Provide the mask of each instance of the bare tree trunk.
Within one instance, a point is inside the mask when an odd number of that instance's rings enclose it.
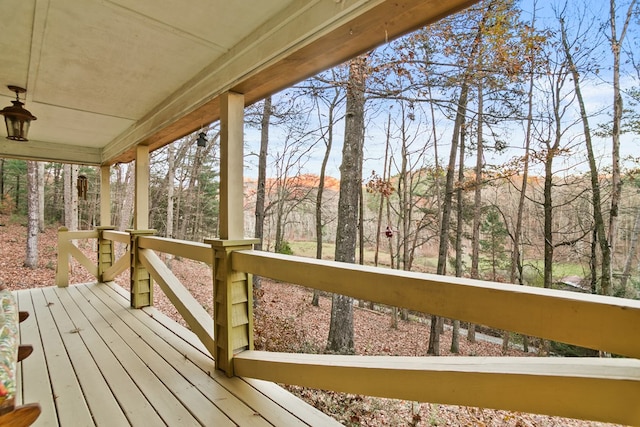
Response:
[[[174,215],[174,210],[175,178],[175,148],[173,144],[169,144],[167,148],[167,168],[166,185],[167,205],[166,214],[165,233],[165,237],[172,239],[174,238],[174,231],[173,227]],[[165,262],[170,270],[172,267],[173,254],[167,253],[165,255]]]
[[[447,168],[444,199],[442,203],[442,217],[440,225],[440,237],[437,268],[437,274],[446,275],[447,256],[449,241],[449,232],[451,215],[456,156],[461,137],[467,109],[469,90],[469,83],[474,73],[474,65],[482,40],[485,23],[492,9],[491,4],[483,16],[472,43],[471,50],[468,59],[468,63],[461,84],[460,94],[458,100],[454,125],[449,161]],[[437,317],[432,315],[431,320],[430,332],[428,350],[428,354],[439,355],[439,345],[440,337],[438,325],[440,324]]]
[[[378,208],[378,213],[376,235],[376,246],[374,256],[374,265],[378,267],[379,261],[379,251],[380,241],[382,233],[382,218],[383,214],[384,200],[387,198],[383,192],[379,192],[380,200]],[[385,153],[383,170],[382,179],[385,183],[387,180],[387,167],[389,154],[390,140],[391,136],[390,134],[391,116],[389,113],[388,118],[386,136],[385,149]]]
[[[636,252],[638,237],[640,233],[640,208],[637,208],[636,212],[636,216],[632,233],[631,234],[629,247],[627,251],[627,255],[624,266],[621,279],[621,286],[623,290],[626,288],[627,282],[630,276],[632,262]]]
[[[67,229],[71,229],[69,224],[71,215],[70,203],[72,187],[71,182],[71,169],[72,165],[68,164],[64,164],[63,169],[63,184],[64,218],[64,224]]]
[[[3,158],[1,159],[0,160],[0,203],[1,205],[4,200],[4,192],[5,182],[4,171],[5,159]]]
[[[464,174],[465,165],[464,167],[465,150],[464,137],[462,138],[464,142],[460,145],[459,154],[458,177],[458,185],[456,191],[456,197],[457,201],[456,205],[456,221],[455,244],[455,273],[456,277],[462,277],[462,260],[463,252],[462,247],[463,229],[464,225],[463,216],[464,200],[463,202]],[[450,351],[455,354],[459,353],[459,332],[460,324],[459,320],[454,320],[453,323],[452,338]]]
[[[358,240],[359,244],[358,251],[358,262],[360,265],[364,265],[364,254],[365,250],[364,243],[364,194],[363,185],[360,185],[359,198],[358,221]],[[358,305],[360,308],[364,308],[365,304],[364,298],[358,301]]]
[[[395,269],[399,269],[399,249],[399,245],[396,245],[397,250],[394,253],[393,242],[393,238],[395,235],[397,240],[397,234],[390,230],[388,226],[389,233],[385,232],[385,236],[387,237],[388,244],[389,258],[390,268]],[[391,322],[390,324],[392,328],[397,329],[398,323],[398,311],[396,306],[391,307]],[[388,196],[384,199],[386,206],[387,224],[391,224],[391,206],[390,201]],[[387,177],[391,175],[391,161],[389,164],[389,170],[385,173]]]
[[[40,232],[45,232],[45,162],[38,162],[38,224],[38,228]],[[1,195],[0,198],[1,201]]]
[[[261,123],[261,138],[258,165],[258,173],[256,193],[255,220],[255,227],[254,231],[255,237],[260,240],[254,247],[257,251],[263,249],[262,243],[264,236],[265,203],[266,193],[266,173],[270,123],[272,112],[272,99],[270,95],[264,101]],[[259,299],[257,296],[260,294],[261,280],[260,276],[254,276],[253,280],[254,292],[257,298],[254,298],[254,306],[259,306]]]
[[[529,86],[527,94],[527,112],[525,141],[522,169],[522,183],[519,196],[516,223],[513,235],[513,246],[510,271],[510,279],[511,283],[517,283],[523,286],[523,257],[521,251],[521,243],[523,223],[524,205],[525,205],[529,171],[530,149],[532,135],[533,117],[533,96],[535,79],[536,49],[530,49],[528,53],[530,60],[530,65]],[[503,353],[507,352],[509,344],[510,333],[506,331],[503,337]],[[535,28],[535,5],[534,7],[534,14],[532,19],[531,28]],[[524,336],[525,351],[528,351],[528,339]]]
[[[446,268],[449,240],[449,232],[451,216],[456,157],[465,115],[468,97],[468,84],[463,82],[459,99],[450,152],[449,161],[447,168],[444,199],[442,205],[442,219],[440,225],[440,234],[439,251],[437,267],[437,274],[446,275]],[[439,355],[439,346],[440,336],[437,316],[431,315],[431,321],[428,350],[428,354]]]
[[[38,170],[38,163],[34,161],[27,161],[27,178],[28,196],[27,194],[28,206],[27,239],[26,246],[26,256],[24,266],[34,269],[38,267],[38,243],[39,225],[38,221],[39,217]]]
[[[401,165],[398,182],[398,197],[399,205],[400,223],[402,234],[398,233],[398,239],[400,239],[397,246],[398,252],[398,256],[402,258],[402,269],[406,271],[410,270],[411,264],[410,234],[412,221],[413,207],[411,201],[411,178],[412,174],[410,170],[408,138],[407,131],[405,107],[403,102],[402,106],[401,131],[401,139],[402,143],[401,150]],[[408,320],[408,310],[403,307],[400,311],[400,315],[403,320]]]
[[[167,201],[166,224],[165,229],[167,238],[174,238],[173,222],[174,220],[174,203],[175,181],[175,151],[174,147],[171,143],[167,150],[167,185],[166,183]]]
[[[275,234],[274,251],[277,253],[281,253],[284,240],[285,222],[289,211],[285,212],[285,204],[290,201],[289,192],[289,187],[288,183],[289,179],[288,175],[289,171],[285,166],[281,172],[280,176],[277,177],[276,182],[276,187],[277,199],[275,203]]]
[[[269,125],[271,118],[271,107],[272,109],[271,96],[264,99],[264,105],[262,109],[262,115],[260,131],[260,152],[258,155],[258,181],[256,184],[256,207],[255,214],[256,218],[255,233],[255,237],[261,241],[255,245],[256,250],[262,250],[262,239],[264,235],[264,218],[265,190],[267,175],[267,151],[269,148]],[[254,287],[255,285],[255,277],[254,279]]]
[[[482,199],[481,195],[482,185],[483,159],[483,149],[482,132],[483,128],[482,117],[483,102],[482,85],[482,79],[479,85],[478,103],[478,123],[477,152],[475,170],[474,209],[472,232],[472,245],[471,268],[471,278],[480,278],[479,266],[480,230],[482,215]],[[467,334],[467,338],[469,342],[475,342],[475,324],[469,324]]]
[[[133,214],[134,202],[135,184],[133,174],[135,168],[133,162],[126,165],[127,169],[123,185],[124,189],[125,189],[124,198],[122,202],[122,208],[120,214],[120,219],[118,227],[119,231],[123,231],[130,228]]]
[[[561,95],[562,87],[567,76],[564,73],[554,78],[552,90],[551,94],[552,100],[554,132],[553,139],[545,141],[546,147],[546,157],[544,163],[544,168],[545,172],[544,179],[543,200],[544,222],[544,261],[543,278],[545,288],[551,288],[553,277],[552,275],[553,271],[554,249],[553,217],[554,209],[552,197],[553,179],[553,164],[554,158],[559,148],[562,137]]]
[[[345,128],[345,136],[340,170],[341,174],[335,256],[335,261],[354,263],[356,248],[356,227],[358,216],[358,206],[360,190],[362,183],[362,173],[364,130],[364,113],[367,60],[367,56],[361,56],[351,61],[349,79],[347,87],[347,98]],[[332,300],[331,320],[327,347],[327,351],[337,353],[352,353],[354,349],[353,308],[353,301],[351,297],[334,294]]]
[[[620,77],[620,54],[622,49],[622,45],[631,19],[634,15],[635,0],[630,1],[625,17],[625,19],[620,36],[617,32],[616,21],[616,0],[610,0],[610,27],[611,33],[610,40],[613,57],[613,107],[612,130],[612,183],[611,204],[609,222],[609,231],[608,238],[611,260],[611,266],[616,252],[616,248],[619,217],[619,204],[622,185],[620,165],[620,146],[621,124],[623,109],[623,101],[621,92]],[[602,293],[605,295],[610,295],[613,289],[605,289],[603,285]]]
[[[65,222],[65,226],[70,230],[78,230],[78,197],[76,189],[76,184],[78,172],[78,166],[76,165],[65,164],[64,169],[64,188]]]
[[[187,189],[185,190],[184,205],[184,212],[180,223],[179,234],[179,238],[188,240],[189,232],[195,232],[195,220],[197,213],[196,203],[197,195],[197,186],[198,178],[200,174],[202,165],[202,147],[197,147],[193,160],[193,165],[189,173]]]
[[[560,18],[561,33],[563,49],[573,78],[576,96],[578,102],[585,140],[590,171],[593,211],[594,219],[595,237],[598,243],[602,254],[602,266],[601,287],[603,295],[609,295],[611,292],[611,270],[612,254],[608,239],[605,232],[605,226],[602,211],[602,205],[599,181],[599,174],[594,153],[588,117],[581,89],[580,78],[580,73],[573,59],[572,50],[567,39],[566,29],[563,18]]]
[[[79,170],[79,165],[71,165],[71,180],[70,184],[71,190],[71,218],[70,216],[71,225],[70,229],[75,230],[79,230],[79,198],[77,189],[77,185]]]
[[[326,169],[330,156],[333,143],[334,115],[335,108],[337,104],[337,96],[330,105],[328,109],[327,126],[325,141],[325,150],[321,166],[318,187],[316,196],[315,217],[316,251],[316,259],[322,259],[323,253],[323,231],[322,202],[324,193]],[[319,306],[320,290],[314,289],[312,300],[312,305]]]
[[[592,229],[592,235],[590,245],[589,269],[591,278],[590,279],[590,290],[592,294],[598,294],[598,259],[597,255],[598,239],[596,228]]]

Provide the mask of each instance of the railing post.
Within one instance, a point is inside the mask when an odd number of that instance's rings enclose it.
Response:
[[[97,266],[98,268],[98,280],[103,283],[103,273],[112,266],[115,258],[114,245],[113,241],[103,238],[103,232],[106,230],[114,230],[115,226],[99,226],[95,228],[98,232]]]
[[[258,243],[259,239],[225,240],[212,240],[206,239],[205,243],[210,244],[214,252],[213,263],[214,321],[214,333],[216,345],[216,354],[214,355],[216,368],[222,370],[230,377],[234,375],[233,362],[234,354],[244,350],[253,349],[253,300],[252,277],[249,273],[231,270],[231,255],[233,251],[252,249],[254,244]]]
[[[69,283],[69,261],[70,255],[68,247],[69,243],[66,234],[69,228],[63,227],[58,228],[58,241],[57,246],[58,252],[56,274],[56,286],[61,287],[68,287]]]
[[[153,282],[150,274],[142,264],[139,259],[138,246],[138,236],[150,236],[155,235],[156,230],[126,230],[130,235],[130,303],[132,308],[140,308],[153,305]]]

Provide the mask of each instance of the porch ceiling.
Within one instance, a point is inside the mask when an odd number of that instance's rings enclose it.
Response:
[[[0,4],[0,108],[9,105],[14,96],[5,86],[15,85],[27,88],[26,106],[38,119],[32,123],[28,143],[5,140],[6,129],[0,130],[0,156],[97,165],[131,161],[137,143],[156,149],[217,119],[219,115],[218,96],[228,90],[244,93],[247,105],[320,71],[342,62],[384,42],[472,4],[475,0],[195,0],[185,2],[170,0],[3,0]]]

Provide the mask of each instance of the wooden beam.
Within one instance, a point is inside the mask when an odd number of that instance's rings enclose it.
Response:
[[[640,301],[564,291],[506,284],[446,276],[402,271],[256,251],[240,251],[232,254],[232,269],[360,299],[484,325],[636,358],[640,358]]]
[[[640,361],[628,359],[499,357],[413,357],[317,355],[246,351],[234,356],[234,367],[236,375],[293,385],[351,393],[413,401],[461,405],[536,413],[632,425],[640,425],[640,406],[636,403],[640,392]]]
[[[16,142],[2,138],[0,141],[0,157],[15,158],[29,160],[36,159],[40,161],[55,162],[97,166],[102,164],[102,150],[97,148],[85,147],[73,145],[61,144],[31,140],[27,142]]]

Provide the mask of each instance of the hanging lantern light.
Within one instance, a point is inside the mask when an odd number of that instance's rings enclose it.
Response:
[[[4,115],[7,132],[7,139],[18,141],[28,141],[27,137],[30,124],[31,121],[36,120],[36,117],[23,107],[24,103],[19,100],[19,93],[26,93],[26,89],[20,87],[9,85],[8,88],[12,91],[16,93],[16,100],[11,102],[13,105],[0,110],[0,114]]]
[[[197,146],[200,147],[206,147],[207,139],[206,140],[206,135],[204,132],[200,132],[198,136],[197,142]]]

